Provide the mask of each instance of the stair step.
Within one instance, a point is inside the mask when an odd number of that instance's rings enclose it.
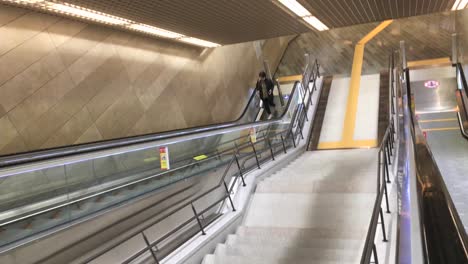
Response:
[[[297,182],[285,181],[277,180],[279,181],[270,180],[268,181],[264,181],[259,183],[256,189],[256,193],[325,193],[329,192],[338,193],[342,192],[345,193],[376,193],[376,181],[343,181],[331,180],[303,181]]]
[[[340,150],[311,152],[305,153],[282,169],[274,173],[259,183],[253,196],[242,227],[238,228],[235,235],[229,235],[225,244],[218,244],[213,255],[208,255],[203,259],[203,264],[238,264],[242,263],[257,264],[315,263],[330,264],[359,263],[376,195],[377,150]]]
[[[359,262],[343,261],[317,261],[305,259],[300,261],[296,260],[293,261],[289,259],[276,260],[274,263],[272,260],[264,260],[256,258],[251,258],[239,256],[224,256],[206,255],[202,263],[203,264],[346,264],[357,263]]]
[[[274,263],[280,260],[287,259],[297,261],[305,260],[328,261],[337,261],[348,260],[354,261],[359,260],[360,254],[361,252],[354,250],[324,249],[305,248],[283,247],[267,247],[259,245],[258,247],[251,247],[248,245],[242,245],[228,246],[223,244],[219,244],[216,249],[215,254],[217,256],[239,256],[248,257],[252,259],[269,260],[270,263]]]
[[[327,208],[331,208],[344,209],[353,207],[354,208],[359,208],[363,207],[367,208],[373,205],[377,194],[371,193],[254,193],[251,203],[251,207],[255,208],[258,207],[268,207],[272,205],[276,207],[283,205],[286,206],[290,202],[296,205],[301,205],[309,209],[326,207]]]
[[[244,236],[263,237],[266,239],[296,239],[300,240],[305,239],[364,239],[367,232],[367,228],[362,225],[360,230],[358,225],[355,229],[339,228],[335,229],[323,228],[313,228],[271,227],[257,227],[239,226],[235,234],[239,236]]]
[[[254,248],[261,246],[274,247],[280,247],[285,246],[299,248],[333,249],[351,250],[355,250],[362,251],[361,249],[363,244],[363,241],[359,239],[326,239],[328,238],[321,239],[317,239],[302,237],[283,237],[277,238],[276,236],[273,240],[271,237],[243,236],[237,235],[229,235],[227,239],[225,244],[229,246],[233,246],[238,244],[247,245]]]

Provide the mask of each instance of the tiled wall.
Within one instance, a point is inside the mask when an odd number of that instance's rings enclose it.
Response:
[[[255,51],[253,43],[248,43],[226,46],[204,52],[200,49],[100,26],[4,5],[0,6],[0,154],[5,154],[149,133],[233,120],[239,115],[246,102],[247,92],[262,64]],[[289,38],[269,39],[263,47],[266,58],[276,64]]]

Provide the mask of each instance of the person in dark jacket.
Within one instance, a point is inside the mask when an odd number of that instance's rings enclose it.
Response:
[[[263,105],[266,112],[270,115],[271,113],[270,106],[276,107],[275,106],[273,99],[273,93],[274,85],[272,80],[268,78],[267,79],[266,73],[263,71],[259,73],[259,77],[256,84],[256,89],[258,92],[260,97],[263,102]]]

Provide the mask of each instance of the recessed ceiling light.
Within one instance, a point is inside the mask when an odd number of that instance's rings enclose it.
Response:
[[[278,0],[279,2],[291,11],[302,19],[308,24],[320,31],[328,30],[329,28],[322,22],[316,17],[311,14],[307,9],[298,2],[295,0]]]
[[[120,27],[153,35],[160,37],[173,39],[174,40],[199,46],[211,48],[220,46],[219,44],[195,38],[178,33],[134,21],[104,13],[70,4],[60,3],[58,1],[30,0],[0,0],[0,2],[8,2],[23,5],[31,6],[40,9],[76,17],[101,23],[109,24]]]

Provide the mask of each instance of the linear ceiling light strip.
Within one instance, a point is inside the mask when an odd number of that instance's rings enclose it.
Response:
[[[319,31],[322,31],[330,29],[322,22],[316,17],[311,14],[307,9],[298,2],[295,0],[278,0],[279,2],[295,14],[305,21],[305,22],[313,27]]]
[[[219,44],[188,36],[178,33],[130,20],[104,13],[89,9],[74,5],[41,0],[2,0],[0,1],[30,6],[54,12],[80,18],[97,22],[122,27],[131,30],[140,32],[156,36],[203,47],[211,48],[221,46]]]
[[[461,10],[466,8],[468,4],[468,0],[456,0],[451,10],[453,11],[456,10]]]

